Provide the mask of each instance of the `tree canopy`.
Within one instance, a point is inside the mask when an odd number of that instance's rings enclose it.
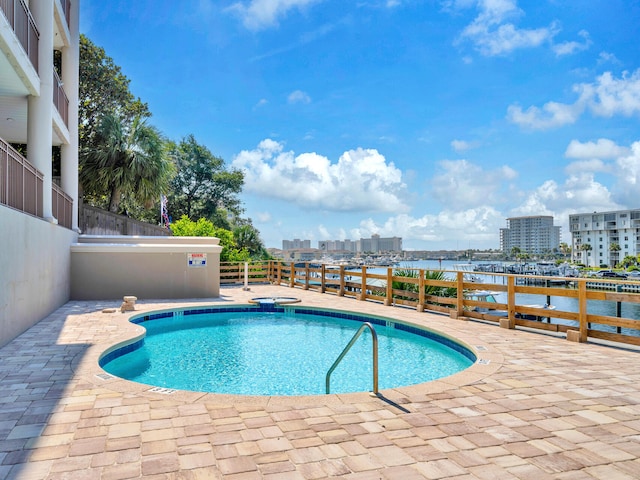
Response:
[[[181,219],[171,224],[174,235],[215,235],[224,248],[222,260],[247,260],[251,254],[256,259],[269,257],[260,240],[259,233],[248,219],[240,218],[243,210],[239,196],[245,183],[242,170],[227,168],[223,159],[214,155],[207,147],[197,142],[193,135],[189,135],[177,143],[168,140],[154,127],[148,123],[151,114],[147,104],[128,90],[130,81],[103,48],[96,46],[83,34],[80,40],[79,130],[79,178],[84,200],[89,204],[144,221],[156,223],[160,222],[159,207],[161,195],[167,195],[169,216]]]
[[[250,259],[250,254],[246,248],[239,247],[236,243],[232,232],[228,230],[214,226],[212,222],[204,218],[200,218],[196,223],[184,215],[180,219],[171,224],[172,232],[174,236],[209,236],[219,238],[220,244],[223,248],[220,258],[221,261],[246,261]]]
[[[117,114],[125,121],[131,121],[134,117],[147,118],[151,116],[148,105],[132,94],[129,89],[130,80],[122,73],[121,69],[106,53],[104,49],[95,45],[84,35],[80,35],[79,88],[79,139],[81,147],[91,143],[100,124],[101,117],[106,114]]]
[[[207,147],[198,143],[193,135],[189,135],[176,144],[171,145],[169,154],[175,165],[176,174],[172,179],[168,196],[172,215],[179,216],[185,215],[190,218],[207,218],[213,220],[220,217],[225,218],[229,214],[237,216],[242,212],[241,203],[238,197],[244,183],[244,173],[238,169],[228,170],[223,159],[213,155]],[[218,215],[222,209],[226,215]]]
[[[86,190],[109,198],[109,211],[119,213],[119,206],[124,195],[135,198],[141,205],[150,206],[168,187],[170,178],[173,172],[173,166],[166,154],[164,139],[157,129],[146,124],[140,117],[136,117],[129,123],[113,112],[103,116],[92,145],[82,148],[80,154],[80,180]]]

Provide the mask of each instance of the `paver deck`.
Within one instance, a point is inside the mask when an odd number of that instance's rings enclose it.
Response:
[[[105,307],[118,307],[120,302],[69,302],[0,350],[0,479],[228,479],[232,480],[341,478],[357,480],[466,479],[517,479],[616,480],[640,478],[640,352],[594,344],[575,344],[564,339],[393,307],[296,289],[265,285],[221,290],[221,297],[205,302],[137,302],[136,312],[102,313]],[[240,397],[189,392],[155,393],[145,386],[110,377],[101,370],[96,361],[109,346],[143,332],[127,320],[132,314],[180,305],[246,303],[253,296],[297,296],[304,304],[371,313],[426,325],[460,339],[473,348],[482,361],[460,374],[422,385],[383,391],[381,399],[365,393],[306,397]]]

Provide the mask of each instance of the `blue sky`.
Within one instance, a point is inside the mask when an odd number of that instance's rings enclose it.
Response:
[[[569,244],[568,214],[640,207],[640,2],[636,0],[531,1],[501,0],[163,0],[81,0],[81,31],[111,56],[131,80],[131,91],[148,103],[153,116],[149,121],[174,141],[190,134],[233,167],[245,170],[244,205],[267,247],[281,247],[283,239],[337,240],[367,238],[376,233],[382,236],[402,236],[405,249],[499,248],[499,230],[510,216],[553,215]]]

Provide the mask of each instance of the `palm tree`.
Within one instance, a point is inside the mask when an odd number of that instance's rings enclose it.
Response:
[[[620,245],[614,242],[612,242],[609,247],[609,248],[611,255],[611,267],[615,267],[618,262],[619,258],[619,254],[618,253],[621,249]]]
[[[95,142],[80,153],[80,169],[79,178],[85,192],[90,192],[97,195],[106,195],[109,199],[109,211],[117,213],[123,196],[128,196],[148,207],[167,190],[173,169],[171,162],[166,154],[165,140],[156,128],[145,123],[140,117],[136,117],[129,123],[114,114],[108,114],[103,117],[96,134]]]
[[[571,248],[567,243],[563,242],[562,241],[559,245],[559,249],[562,254],[565,259],[567,255],[571,253]]]
[[[588,255],[586,253],[592,250],[592,246],[588,243],[585,243],[580,246],[580,250],[585,253],[585,261],[583,263],[589,267],[588,262],[586,259]]]

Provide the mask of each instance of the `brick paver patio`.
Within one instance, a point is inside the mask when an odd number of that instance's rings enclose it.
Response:
[[[119,307],[119,302],[70,302],[0,350],[0,479],[234,479],[322,479],[326,478],[406,480],[417,479],[527,479],[616,480],[640,478],[640,352],[594,344],[578,344],[536,333],[505,330],[495,326],[300,290],[265,285],[253,286],[248,293],[239,288],[222,288],[221,297],[204,303],[245,303],[253,296],[297,296],[304,304],[378,314],[423,324],[460,339],[473,348],[482,361],[466,371],[438,381],[416,386],[383,391],[380,399],[366,393],[307,397],[239,397],[188,392],[152,393],[149,387],[109,377],[97,365],[98,358],[109,346],[141,333],[143,328],[127,323],[132,313],[102,313],[105,307]],[[135,313],[197,302],[138,302]]]

